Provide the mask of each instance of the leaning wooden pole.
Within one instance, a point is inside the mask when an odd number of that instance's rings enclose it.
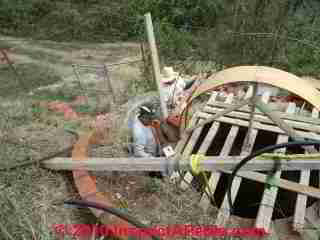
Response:
[[[160,97],[161,110],[164,118],[168,118],[168,112],[163,93],[161,87],[161,82],[160,67],[158,54],[155,39],[152,21],[151,15],[152,14],[148,13],[144,15],[145,21],[145,28],[147,33],[148,41],[151,53],[153,70],[154,77],[156,81]]]

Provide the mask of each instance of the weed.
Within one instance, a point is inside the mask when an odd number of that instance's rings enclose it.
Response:
[[[159,192],[160,188],[160,185],[159,180],[158,180],[154,178],[151,178],[146,181],[145,186],[144,188],[147,193],[152,193]]]
[[[54,89],[44,89],[36,91],[32,98],[36,100],[56,101],[69,102],[73,101],[77,95],[72,89],[71,87],[64,86]]]
[[[31,58],[34,59],[41,61],[46,61],[50,63],[57,63],[62,62],[62,56],[60,56],[56,54],[49,53],[42,50],[30,49],[23,47],[15,47],[12,53],[24,55],[26,55]]]
[[[0,80],[1,84],[0,89],[0,95],[4,97],[13,96],[17,96],[17,94],[25,93],[25,94],[34,89],[41,86],[45,86],[56,82],[62,79],[53,71],[53,70],[47,67],[41,66],[34,63],[27,63],[23,64],[16,64],[15,66],[17,74],[7,65],[0,67]]]
[[[74,110],[79,113],[87,113],[92,114],[96,112],[96,109],[93,107],[89,105],[76,105],[78,106],[74,106]]]

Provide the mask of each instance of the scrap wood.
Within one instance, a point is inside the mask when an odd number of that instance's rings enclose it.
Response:
[[[200,127],[201,127],[221,117],[226,114],[231,112],[248,104],[248,103],[252,100],[248,99],[241,102],[240,103],[230,107],[215,114],[214,116],[210,117],[201,123],[196,125],[194,125],[190,127],[185,130],[186,133],[189,133]]]
[[[315,107],[319,110],[320,108],[320,98],[319,91],[311,84],[306,80],[298,77],[292,74],[276,68],[261,66],[239,66],[235,67],[229,68],[219,72],[210,77],[207,81],[200,85],[193,95],[189,102],[189,103],[201,95],[205,92],[215,89],[220,86],[232,83],[251,82],[256,82],[260,83],[274,86],[279,88],[284,89],[300,97]]]
[[[320,119],[316,118],[312,118],[299,115],[290,114],[282,112],[276,110],[271,107],[269,107],[272,111],[276,112],[279,116],[280,117],[286,120],[290,120],[298,122],[307,123],[315,125],[320,125]],[[227,108],[235,104],[229,104],[222,102],[215,102],[211,103],[208,103],[208,106],[216,108]],[[234,112],[244,113],[250,113],[250,109],[248,106],[244,106],[244,107],[238,109]],[[259,111],[259,110],[256,110],[255,114],[258,116],[263,116],[264,114]]]
[[[132,157],[130,158],[87,158],[76,161],[72,161],[72,158],[55,158],[43,162],[44,167],[56,170],[77,170],[100,171],[166,171],[168,167],[172,167],[166,157],[140,158],[136,158]],[[267,171],[272,170],[276,161],[279,165],[280,169],[285,171],[309,169],[320,169],[320,154],[301,155],[285,156],[282,159],[283,154],[265,154],[255,158],[242,167],[242,171]],[[226,156],[203,156],[198,164],[198,168],[204,171],[216,172],[219,171],[228,171],[233,169],[244,157]],[[179,163],[180,170],[191,170],[190,161],[188,160],[181,160]]]
[[[274,112],[271,111],[267,105],[261,101],[257,101],[256,104],[256,105],[259,109],[259,110],[263,112],[275,123],[289,136],[294,139],[298,141],[303,139],[300,134],[299,134],[289,125],[280,118],[279,115]],[[310,146],[306,147],[302,147],[308,152],[306,153],[314,153],[318,151],[314,148],[315,147]]]
[[[287,180],[279,178],[280,179],[274,179],[271,184],[266,182],[269,180],[267,175],[256,172],[251,172],[245,171],[243,172],[241,171],[237,173],[237,176],[245,178],[251,180],[271,185],[272,186],[277,187],[302,194],[311,197],[318,199],[320,199],[320,189],[318,188],[312,187]],[[229,172],[225,172],[227,173],[231,173],[230,170]]]
[[[258,211],[257,217],[255,223],[255,227],[260,227],[264,228],[267,232],[272,231],[271,225],[272,217],[277,196],[279,188],[275,187],[273,188],[265,188],[264,191],[260,204]],[[276,144],[280,144],[286,142],[288,142],[289,138],[289,136],[283,134],[279,134],[277,137]],[[286,110],[287,113],[294,113],[296,108],[296,104],[292,103],[290,103]],[[281,171],[277,171],[272,173],[272,178],[280,178],[281,176]],[[279,154],[284,153],[286,152],[286,148],[280,148],[282,149],[274,150]]]
[[[109,165],[105,158],[98,158],[86,160],[73,161],[71,158],[57,158],[44,162],[44,165],[53,169],[66,169],[80,171],[75,169],[80,168],[88,168],[82,171],[91,170],[96,171],[109,170],[111,171],[116,169],[120,170],[120,166],[123,171],[124,165],[120,163],[124,161],[127,167],[126,170],[132,170],[130,169],[138,164],[130,164],[129,160],[133,161],[134,160],[129,158],[122,158],[122,160],[118,158],[110,158]],[[320,199],[320,189],[304,185],[287,180],[283,179],[274,179],[271,185],[277,187],[292,191],[312,197]],[[160,171],[163,170],[166,165],[162,164],[167,160],[164,158],[135,158],[134,161],[140,162],[140,171],[141,169],[141,165],[145,165],[143,167],[144,171],[147,171],[146,164],[150,167],[152,167],[152,171],[156,170]],[[237,177],[242,177],[270,185],[267,175],[255,172],[241,171],[237,173]],[[313,159],[307,160],[300,160],[300,165],[302,166],[305,164],[313,162],[312,168],[320,169],[320,161]],[[201,166],[201,167],[205,167],[205,163],[209,161],[206,158]],[[231,171],[229,170],[220,170],[223,172],[231,174]],[[222,167],[225,165],[226,159],[221,162]],[[154,164],[154,166],[148,162],[151,160]],[[250,166],[250,162],[246,165]],[[231,160],[229,165],[232,165]],[[289,161],[294,163],[294,160]],[[258,161],[253,164],[257,164],[259,160]],[[231,157],[224,157],[227,158],[233,158]],[[246,164],[243,168],[244,171]],[[232,162],[236,162],[233,159]],[[190,163],[184,163],[187,165]],[[214,171],[211,168],[210,171]],[[113,166],[114,169],[110,168]],[[155,165],[157,169],[154,168]]]
[[[261,130],[283,134],[287,133],[282,129],[277,126],[274,125],[264,124],[260,122],[254,122],[252,127]],[[249,126],[249,122],[246,120],[237,119],[228,117],[221,117],[215,120],[215,121],[227,123],[229,124],[247,127]],[[316,140],[320,140],[320,136],[312,132],[307,132],[299,130],[297,130],[297,131],[302,138],[304,138]],[[200,119],[201,118],[210,118],[210,116],[212,115],[201,112],[199,114]]]
[[[315,124],[316,123],[306,124],[305,122],[301,122],[290,119],[289,121],[293,121],[289,124],[295,129],[301,129],[317,133],[320,133],[320,126]],[[237,118],[247,120],[251,119],[250,118],[250,114],[236,110],[225,115],[226,117]],[[266,116],[259,114],[255,114],[254,118],[253,116],[254,121],[264,123],[271,124],[275,125],[273,124],[275,123]],[[206,113],[216,113],[222,110],[215,108],[207,106],[202,110]],[[284,118],[283,113],[282,115],[279,111],[279,117],[285,121],[288,121],[288,118]],[[291,118],[295,117],[296,116],[292,115]]]

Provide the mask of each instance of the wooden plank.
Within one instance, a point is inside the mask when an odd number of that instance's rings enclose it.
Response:
[[[291,191],[303,194],[313,198],[320,199],[320,189],[318,188],[308,186],[299,184],[299,183],[294,182],[283,179],[275,179],[277,180],[273,181],[272,185],[278,187]],[[263,183],[265,183],[269,180],[267,175],[256,172],[252,172],[252,171],[248,172],[244,171],[245,172],[238,172],[237,175],[239,177],[244,177],[244,178]],[[226,173],[231,173],[231,171],[222,171]]]
[[[181,154],[191,135],[191,133],[186,133],[184,134],[183,134],[175,149],[175,154],[173,157],[172,162],[176,164],[180,162],[179,161],[181,158]],[[179,173],[176,171],[175,171],[171,174],[170,179],[173,182],[177,181],[180,177]],[[192,117],[191,121],[190,119],[191,124],[195,124],[198,119],[198,115],[196,114],[195,113]]]
[[[248,129],[247,134],[244,141],[240,155],[244,156],[250,154],[253,148],[255,140],[257,136],[259,130],[250,128],[250,129]],[[224,226],[227,222],[229,218],[230,214],[230,208],[227,193],[225,195],[221,206],[215,223],[218,226]],[[234,202],[238,193],[242,179],[239,177],[235,177],[233,180],[231,188],[231,198],[232,202]],[[263,101],[268,102],[270,97],[270,93],[266,91],[263,95]],[[253,126],[253,122],[249,123],[249,125],[251,128]],[[255,92],[257,91],[252,91]]]
[[[317,199],[320,199],[320,189],[318,188],[302,185],[298,183],[283,179],[279,178],[280,179],[275,179],[272,184],[273,186],[282,188],[291,191],[306,195],[306,196],[313,197]],[[256,172],[250,171],[242,171],[237,173],[237,177],[242,177],[247,179],[263,183],[267,183],[268,179],[267,175]],[[230,173],[230,171],[226,171],[226,173]]]
[[[226,224],[228,219],[230,215],[230,208],[227,196],[227,193],[226,193],[219,211],[215,224],[218,226],[223,226]],[[249,136],[248,145],[247,144],[243,145],[243,148],[241,152],[241,155],[246,155],[250,153],[254,145],[254,142],[256,138],[258,131],[259,130],[253,129],[252,130]],[[232,200],[232,202],[234,202],[240,186],[242,180],[241,177],[236,176],[233,181],[231,188]]]
[[[294,115],[277,111],[275,111],[280,117],[281,118],[287,120],[291,120],[297,122],[307,123],[315,125],[320,125],[320,119],[316,119],[314,118],[297,115]],[[217,108],[227,108],[231,106],[229,105],[235,105],[233,104],[228,104],[221,102],[216,101],[216,102],[208,104],[210,106]],[[237,109],[237,111],[246,113],[250,113],[250,108],[247,106]],[[259,111],[256,110],[255,114],[258,115],[265,115]]]
[[[200,124],[195,125],[190,127],[185,130],[187,132],[191,132],[195,130],[195,129],[205,125],[206,124],[212,122],[217,119],[223,116],[228,113],[233,111],[243,106],[248,104],[250,100],[247,99],[227,109],[223,110],[208,118],[203,122]]]
[[[303,230],[299,232],[303,240],[319,240],[319,236],[320,216],[320,201],[317,201],[311,206],[306,209],[306,214],[305,216],[306,222],[305,226],[306,225]]]
[[[236,137],[239,129],[239,127],[233,125],[229,132],[221,152],[219,156],[228,156],[231,150]],[[208,186],[206,186],[206,191],[212,193],[214,193],[221,176],[221,172],[212,172],[208,182]],[[203,194],[200,200],[199,204],[201,208],[205,210],[209,207],[210,201],[206,195],[207,194]],[[245,99],[249,99],[252,95],[252,86],[250,86],[244,98]],[[226,104],[231,103],[232,103],[232,99],[226,101]],[[217,122],[215,122],[215,124],[220,124]]]
[[[43,166],[55,170],[76,170],[99,171],[165,171],[169,165],[167,159],[164,157],[142,158],[136,158],[132,157],[130,158],[89,158],[85,160],[72,161],[72,158],[53,158],[43,162]],[[202,161],[199,164],[199,168],[204,171],[216,172],[225,171],[231,171],[244,157],[239,156],[235,157],[231,156],[224,156],[216,156],[204,157]],[[310,159],[300,158],[287,161],[286,159],[279,160],[280,169],[285,171],[313,169],[320,169],[320,160],[316,158]],[[275,163],[273,159],[266,159],[262,156],[259,156],[250,161],[241,168],[241,171],[268,171],[273,169]],[[179,166],[180,170],[189,171],[190,167],[189,157],[180,161]],[[237,133],[238,129],[234,129],[229,132],[230,145],[232,144]]]
[[[219,123],[214,123],[211,127],[205,139],[202,143],[198,152],[197,153],[197,154],[205,155],[209,147],[219,128]],[[184,177],[184,181],[181,182],[180,187],[184,190],[188,188],[192,181],[193,177],[192,173],[188,171]],[[202,132],[203,127],[201,127],[197,129],[194,131],[198,131],[200,128]]]
[[[261,202],[259,208],[257,216],[255,223],[255,227],[260,228],[264,228],[266,232],[269,232],[274,207],[276,198],[278,192],[278,188],[277,187],[274,187],[270,188],[265,188]],[[283,143],[288,141],[289,137],[286,135],[279,135],[277,138],[277,144]],[[296,107],[294,103],[289,103],[289,104],[288,108],[286,112],[289,113],[294,114],[295,110]],[[277,171],[274,176],[276,178],[280,178],[281,174],[281,171]],[[277,152],[280,152],[285,153],[285,148],[281,148],[283,149],[278,149]]]
[[[257,122],[254,122],[253,124],[253,128],[260,130],[263,130],[278,133],[283,134],[287,134],[282,129],[276,126],[268,125]],[[244,120],[237,119],[226,117],[219,117],[221,118],[214,120],[217,121],[222,122],[234,125],[243,126],[243,127],[247,127],[249,126],[249,122]],[[314,133],[309,132],[305,132],[297,130],[296,132],[299,134],[301,138],[304,138],[316,140],[320,140],[320,136]],[[202,112],[198,114],[200,118],[210,118],[210,114],[204,113]]]
[[[145,23],[145,28],[147,33],[148,41],[150,49],[152,61],[153,71],[154,76],[157,84],[158,90],[160,96],[160,100],[161,110],[164,118],[166,119],[168,116],[168,112],[167,107],[162,89],[161,88],[161,82],[160,67],[158,54],[156,44],[153,27],[151,14],[149,13],[148,13],[144,15]]]
[[[291,120],[290,125],[295,129],[299,129],[307,131],[315,132],[316,133],[320,133],[320,126],[316,125],[310,125],[305,123],[292,121]],[[241,112],[239,111],[234,111],[225,115],[227,117],[236,118],[245,120],[249,120],[250,118],[250,114]],[[263,123],[270,124],[274,125],[273,121],[271,120],[267,117],[263,115],[255,114],[254,119],[254,121]],[[208,106],[207,105],[204,109],[204,112],[209,113],[215,114],[220,111],[219,109]]]
[[[175,152],[178,153],[182,153],[192,133],[186,132],[185,131],[182,135],[181,139],[178,143],[177,147],[175,148]],[[199,121],[198,117],[199,113],[197,111],[192,117],[192,118],[190,122],[190,126],[192,126],[194,125]],[[218,94],[218,92],[212,92],[212,93],[208,102],[215,101],[216,98]]]
[[[220,154],[220,157],[224,156],[228,156],[231,150],[236,137],[239,129],[240,128],[236,126],[232,127],[228,135],[222,150]],[[210,177],[208,182],[208,186],[206,187],[206,191],[209,192],[214,193],[216,189],[218,183],[221,176],[221,172],[217,171],[211,171],[212,173]],[[210,203],[210,199],[208,199],[207,195],[203,194],[200,201],[199,205],[202,209],[206,210],[209,207]]]
[[[205,126],[202,126],[194,130],[190,139],[191,140],[189,140],[185,150],[184,151],[182,155],[182,159],[189,158],[198,139],[199,138],[204,127]],[[183,177],[180,184],[181,189],[185,190],[186,189],[188,188],[193,178],[193,176],[191,172],[187,172]],[[199,120],[199,124],[202,124],[200,123],[204,121],[203,120]]]
[[[298,232],[303,230],[304,226],[305,218],[307,203],[307,197],[304,195],[298,194],[295,206],[295,209],[293,221],[293,229]],[[299,184],[309,185],[310,177],[310,170],[304,170],[300,172],[300,179]],[[312,112],[312,117],[314,118],[318,118],[319,116],[319,112],[318,110],[314,108]]]
[[[248,145],[249,137],[247,137],[251,135],[252,127],[254,120],[255,105],[257,100],[256,98],[252,98],[251,103],[251,110],[249,118],[249,124],[248,128],[247,135],[244,141],[244,144]],[[257,93],[258,86],[257,83],[254,83],[253,88],[253,96],[256,97]]]
[[[207,151],[210,146],[211,142],[216,134],[218,130],[220,124],[216,123],[211,126],[209,131],[206,136],[204,141],[203,141],[197,154],[206,154]],[[204,120],[199,120],[199,123],[200,127],[196,128],[191,136],[196,135],[196,140],[193,142],[192,136],[187,146],[191,143],[192,147],[188,148],[188,146],[183,153],[183,158],[189,157],[192,152],[194,146],[203,129],[204,125],[203,124]],[[193,176],[191,172],[187,172],[183,178],[183,179],[180,184],[180,188],[184,190],[188,188],[192,181],[193,177]],[[213,94],[215,95],[212,95],[208,102],[214,102],[217,96],[217,93]],[[188,132],[187,130],[187,133],[191,133],[190,131]]]
[[[256,104],[257,107],[262,111],[279,127],[288,135],[292,138],[296,140],[302,140],[301,136],[288,124],[281,119],[278,115],[277,113],[271,111],[266,103],[264,103],[261,101],[257,101]]]
[[[318,228],[319,230],[320,222],[320,201],[316,201],[312,206],[307,209],[306,214],[306,218],[313,226]]]
[[[316,119],[311,117],[307,117],[298,115],[294,115],[278,111],[275,111],[272,107],[271,110],[272,110],[278,114],[279,114],[280,118],[287,120],[295,121],[296,122],[307,123],[315,125],[320,125],[320,119]],[[217,101],[209,104],[208,103],[209,107],[219,108],[223,108],[221,110],[230,107],[230,105],[235,105],[233,104],[229,104]],[[250,113],[250,107],[248,106],[244,106],[244,107],[237,109],[237,111],[245,113]],[[262,112],[256,109],[255,114],[258,115],[264,115]]]

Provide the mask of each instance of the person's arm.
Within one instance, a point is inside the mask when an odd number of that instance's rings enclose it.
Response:
[[[158,139],[157,140],[158,144],[160,144],[160,146],[166,145],[168,142],[166,138],[161,129],[161,122],[159,120],[156,120],[152,121],[152,127],[154,131],[156,136],[154,137]]]
[[[133,139],[134,143],[133,144],[134,156],[139,157],[152,157],[152,154],[147,152],[146,151],[147,141],[147,136],[145,131],[145,126],[140,122],[138,118],[136,118],[134,123],[133,126]]]

